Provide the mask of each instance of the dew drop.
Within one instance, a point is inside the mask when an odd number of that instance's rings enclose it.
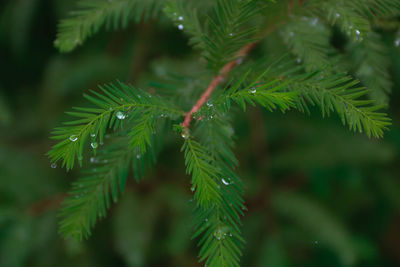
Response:
[[[319,241],[316,240],[315,242],[314,240],[314,244],[317,245],[319,244]]]
[[[230,185],[230,182],[226,181],[223,177],[221,180],[223,184],[228,185]],[[229,178],[228,177],[228,179],[229,179]]]
[[[205,222],[208,222],[208,218],[207,219],[206,217]]]
[[[355,31],[356,35],[360,35],[360,31],[356,29]]]
[[[125,119],[126,118],[126,114],[122,113],[124,112],[118,111],[116,114],[117,118],[121,120]]]
[[[181,133],[182,138],[187,139],[188,139],[190,135],[189,136],[189,132],[188,129],[183,129]]]
[[[301,63],[302,61],[302,59],[301,58],[297,58],[296,61],[297,63]]]
[[[257,91],[255,87],[251,87],[249,90],[250,93],[255,94]]]
[[[94,137],[97,135],[93,133],[91,134],[89,135],[94,138]]]
[[[229,37],[230,35],[232,38],[233,34],[234,33],[229,33]]]
[[[294,32],[289,32],[289,36],[292,37],[294,36]]]
[[[394,41],[394,45],[395,47],[399,47],[400,45],[400,38],[399,38]]]
[[[98,143],[96,142],[92,142],[91,145],[92,148],[95,149],[98,147]]]
[[[140,159],[141,157],[140,153],[139,155],[138,153],[136,156],[137,159]]]
[[[90,161],[91,163],[95,163],[97,161],[96,158],[92,157],[91,156]]]
[[[190,190],[193,192],[195,191],[195,186],[192,186]]]
[[[209,107],[213,107],[213,103],[212,103],[209,101],[205,104]]]
[[[340,13],[336,13],[335,17],[336,15],[336,18],[339,18],[341,16]]]
[[[51,168],[53,168],[53,169],[57,167],[57,164],[55,162],[51,164]]]
[[[179,24],[178,27],[179,30],[183,30],[184,28],[185,27],[181,24]]]
[[[74,142],[78,140],[78,137],[75,135],[71,135],[69,139],[70,139],[70,141]]]
[[[179,21],[183,21],[183,16],[179,16],[178,19]]]

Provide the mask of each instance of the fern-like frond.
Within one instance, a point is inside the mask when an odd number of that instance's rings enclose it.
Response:
[[[81,164],[82,160],[82,154],[89,140],[91,140],[91,147],[96,150],[98,143],[103,143],[105,133],[109,128],[116,129],[123,126],[125,121],[136,120],[143,116],[142,114],[151,112],[155,117],[161,114],[173,118],[180,115],[185,115],[182,111],[171,106],[165,101],[156,96],[154,96],[132,86],[127,85],[120,82],[118,86],[111,84],[100,88],[103,94],[93,91],[91,95],[84,95],[87,100],[96,106],[93,108],[74,108],[73,112],[66,113],[79,119],[64,123],[65,127],[56,128],[51,139],[60,140],[58,144],[54,145],[52,149],[48,154],[52,162],[62,160],[62,167],[66,166],[68,170],[73,168],[76,156]],[[139,146],[143,152],[148,139],[144,134],[149,134],[153,131],[142,132],[138,133],[134,128],[131,133],[132,145]],[[145,124],[148,130],[153,128]],[[135,136],[132,134],[140,134]]]
[[[204,42],[203,40],[204,30],[199,19],[199,18],[196,6],[194,6],[192,2],[182,1],[171,1],[165,5],[164,11],[168,17],[172,20],[179,30],[182,30],[186,33],[191,37],[189,44],[199,49],[204,49]]]
[[[390,61],[388,50],[378,34],[372,32],[367,35],[363,42],[350,45],[350,57],[355,75],[366,87],[370,89],[369,93],[371,98],[377,101],[377,103],[384,104],[388,104],[388,94],[390,93],[392,85],[391,78],[389,71]]]
[[[89,37],[99,31],[101,27],[105,25],[108,28],[116,29],[120,27],[126,27],[131,20],[136,20],[147,19],[159,12],[165,2],[164,0],[80,0],[78,3],[79,9],[71,13],[69,18],[62,20],[58,26],[57,38],[54,45],[62,52],[69,52],[85,41]]]
[[[204,55],[207,60],[209,65],[214,71],[218,71],[228,62],[234,60],[238,50],[248,44],[255,41],[254,37],[257,30],[255,27],[244,26],[260,11],[256,2],[246,0],[242,1],[238,0],[220,0],[216,2],[216,6],[212,15],[207,20],[209,26],[207,33],[203,37],[205,45],[205,50]]]
[[[201,261],[204,260],[207,266],[239,266],[240,257],[244,242],[240,229],[240,217],[245,209],[243,196],[243,186],[239,177],[235,174],[233,170],[238,163],[231,149],[233,145],[232,137],[233,130],[226,115],[221,117],[216,116],[214,119],[198,121],[195,135],[199,137],[202,144],[208,151],[210,156],[213,158],[212,165],[220,170],[220,177],[218,181],[218,187],[222,201],[216,203],[208,209],[199,207],[194,211],[195,219],[195,227],[196,231],[193,237],[199,238],[199,246],[201,247],[199,255]]]
[[[373,136],[378,138],[383,136],[383,133],[391,123],[386,114],[377,111],[385,107],[384,105],[374,105],[374,100],[363,100],[362,97],[368,94],[368,90],[360,86],[359,81],[353,79],[345,74],[332,74],[326,77],[321,73],[316,72],[312,74],[306,74],[291,80],[289,86],[290,90],[298,91],[302,97],[297,103],[298,109],[302,111],[308,111],[307,104],[317,105],[321,108],[323,116],[329,116],[331,112],[336,112],[340,117],[343,123],[348,125],[351,130],[364,131],[369,137]]]
[[[333,51],[330,42],[331,33],[329,28],[324,25],[318,18],[302,16],[303,17],[295,17],[289,20],[289,21],[282,31],[282,36],[289,49],[297,58],[298,63],[303,63],[307,71],[311,71],[325,69],[330,63],[329,56]]]
[[[246,110],[246,104],[254,105],[258,104],[271,111],[272,111],[278,108],[283,112],[295,106],[294,104],[298,97],[296,92],[287,92],[286,90],[287,82],[282,82],[279,78],[270,80],[264,82],[263,78],[268,73],[268,69],[246,86],[245,82],[250,72],[247,73],[233,85],[216,100],[217,108],[222,105],[224,108],[229,109],[232,101],[236,103],[244,110]]]
[[[124,190],[130,166],[134,168],[134,174],[137,180],[148,165],[152,165],[154,161],[154,151],[144,154],[139,154],[134,150],[127,150],[126,148],[129,144],[129,139],[122,138],[99,152],[97,156],[91,159],[92,168],[85,172],[85,176],[74,183],[69,195],[63,203],[61,214],[60,231],[63,236],[76,238],[80,240],[87,238],[91,235],[91,230],[99,219],[104,218],[112,202],[116,202]]]
[[[371,27],[370,23],[367,18],[361,14],[353,5],[353,1],[341,0],[317,1],[309,1],[309,7],[307,11],[312,13],[316,17],[318,17],[328,21],[332,25],[336,25],[346,34],[354,40],[361,41],[365,35],[371,31]]]
[[[184,152],[185,157],[186,173],[192,175],[192,186],[191,190],[194,191],[195,198],[201,207],[205,208],[210,207],[221,201],[218,182],[221,176],[219,169],[212,165],[213,158],[209,155],[206,149],[199,143],[192,139],[192,137],[188,136],[182,148]]]

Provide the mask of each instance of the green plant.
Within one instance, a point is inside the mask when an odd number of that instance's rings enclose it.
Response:
[[[400,0],[366,0],[340,1],[304,0],[271,1],[261,0],[175,1],[106,0],[98,1],[84,0],[79,2],[82,8],[60,23],[58,36],[55,45],[63,52],[71,51],[104,26],[116,28],[126,26],[132,21],[159,18],[160,23],[172,24],[189,36],[189,42],[205,60],[197,65],[201,71],[192,75],[190,83],[181,88],[158,83],[155,90],[138,89],[123,82],[116,82],[101,86],[85,96],[92,107],[77,107],[67,114],[75,118],[52,132],[52,138],[59,141],[48,154],[54,164],[58,162],[69,171],[77,160],[80,165],[91,162],[85,176],[74,183],[69,197],[65,200],[61,213],[60,231],[65,237],[88,238],[98,219],[105,217],[111,202],[116,202],[123,191],[131,169],[137,181],[143,176],[146,168],[153,165],[164,139],[172,130],[183,137],[182,151],[185,159],[186,171],[192,178],[191,183],[195,201],[194,216],[195,234],[200,247],[199,258],[209,266],[239,266],[241,250],[245,242],[240,231],[240,217],[244,215],[243,184],[235,172],[238,162],[233,152],[233,130],[230,123],[240,108],[245,111],[247,106],[257,104],[271,111],[278,110],[285,112],[294,109],[308,114],[310,106],[319,106],[324,117],[336,113],[351,130],[367,133],[368,137],[381,138],[390,123],[390,119],[380,111],[387,103],[391,85],[386,48],[380,40],[379,28],[391,26],[400,12]],[[332,44],[332,35],[339,35],[343,43]],[[257,52],[257,46],[268,47],[269,54]],[[93,154],[90,160],[83,157],[88,154]],[[174,88],[167,93],[161,88]],[[203,81],[208,79],[209,83],[203,86]]]

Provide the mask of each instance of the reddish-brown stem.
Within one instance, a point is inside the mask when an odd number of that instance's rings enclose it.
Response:
[[[234,67],[239,64],[239,60],[245,56],[253,49],[257,42],[254,42],[247,45],[237,52],[236,56],[238,60],[234,60],[230,62],[223,66],[218,75],[213,78],[206,90],[201,96],[196,103],[188,113],[186,113],[182,126],[189,129],[193,114],[199,110],[208,100],[211,94],[214,90],[227,76]]]

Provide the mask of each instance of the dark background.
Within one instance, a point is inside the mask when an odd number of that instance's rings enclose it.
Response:
[[[53,46],[58,20],[74,7],[74,1],[54,0],[2,0],[0,4],[0,266],[203,266],[196,263],[197,247],[191,236],[190,177],[185,175],[180,138],[168,140],[155,168],[148,173],[145,180],[137,184],[130,178],[127,192],[111,210],[108,217],[97,225],[91,238],[81,243],[71,240],[63,240],[57,233],[57,210],[71,183],[79,177],[80,168],[67,173],[63,168],[51,168],[45,154],[54,143],[49,140],[50,131],[67,118],[64,113],[72,106],[85,105],[81,94],[97,85],[118,79],[146,88],[150,82],[170,73],[179,74],[186,63],[197,60],[182,33],[168,23],[152,21],[114,32],[102,31],[72,53],[60,54]],[[235,119],[234,126],[237,139],[236,154],[241,163],[238,172],[244,181],[246,189],[245,197],[249,210],[243,220],[243,231],[247,242],[242,261],[242,266],[400,266],[400,104],[400,49],[394,46],[389,32],[385,39],[390,47],[393,64],[391,73],[395,82],[388,111],[393,120],[393,125],[382,140],[369,139],[361,134],[349,132],[336,117],[323,119],[317,110],[309,116],[292,111],[286,114],[268,112],[255,108]]]

